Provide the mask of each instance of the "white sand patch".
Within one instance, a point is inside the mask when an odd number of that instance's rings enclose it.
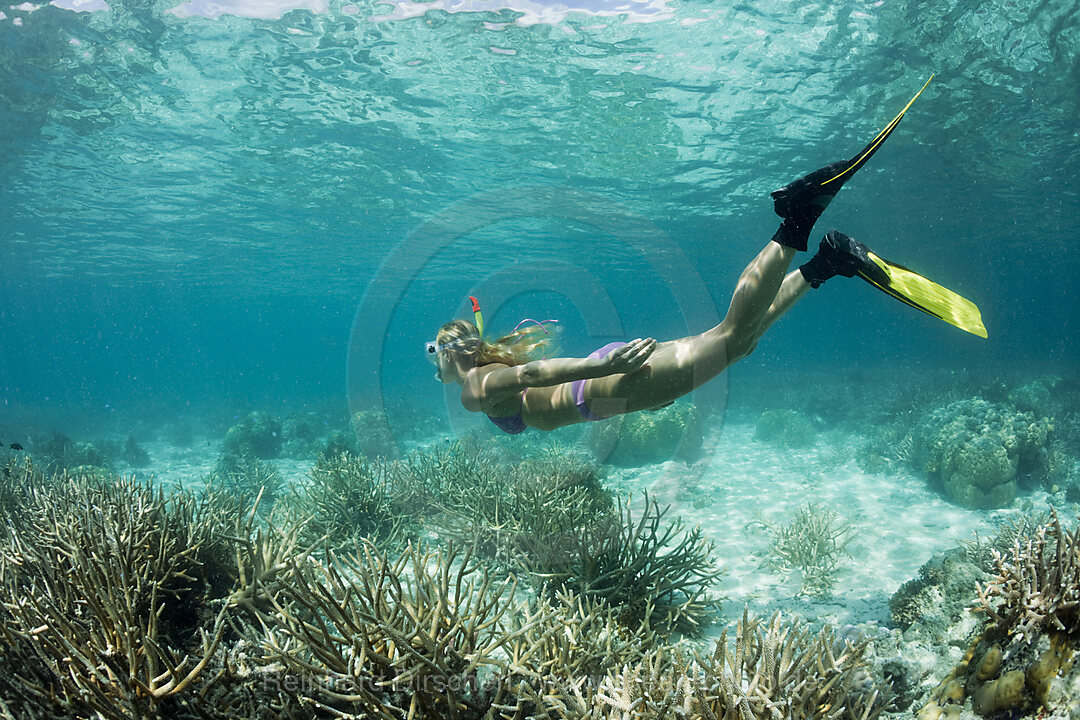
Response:
[[[678,515],[689,528],[699,524],[715,544],[718,561],[729,570],[717,589],[725,596],[724,615],[733,620],[747,604],[752,612],[768,615],[777,610],[795,613],[813,622],[827,622],[836,627],[848,624],[887,624],[889,617],[888,599],[904,582],[915,577],[920,566],[933,555],[967,540],[992,533],[999,513],[967,510],[951,504],[929,487],[925,479],[905,470],[876,475],[859,470],[852,453],[821,438],[815,446],[796,450],[781,448],[754,439],[754,425],[728,425],[705,445],[705,458],[691,466],[676,462],[613,472],[610,484],[619,491],[637,493],[635,507],[640,506],[640,490],[646,490],[662,505],[671,504],[670,518]],[[854,537],[841,564],[832,594],[825,598],[797,596],[802,581],[795,574],[784,576],[763,564],[771,539],[769,531],[755,520],[772,525],[787,524],[797,509],[809,501],[832,509],[854,527]]]

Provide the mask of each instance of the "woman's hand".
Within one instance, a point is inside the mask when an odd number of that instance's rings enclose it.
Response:
[[[628,373],[634,372],[642,367],[657,347],[657,341],[652,338],[640,338],[629,342],[625,345],[617,348],[608,354],[605,359],[607,361],[609,374]]]

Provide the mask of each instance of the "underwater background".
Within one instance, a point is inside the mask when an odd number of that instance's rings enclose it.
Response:
[[[976,301],[991,335],[985,343],[907,310],[855,282],[835,282],[804,300],[730,376],[731,388],[753,387],[752,377],[819,367],[890,372],[889,367],[1060,369],[1076,365],[1079,304],[1071,298],[1078,203],[1078,10],[1072,2],[810,3],[582,2],[578,4],[244,2],[138,3],[70,2],[4,4],[0,24],[3,243],[0,247],[0,380],[8,418],[57,410],[99,419],[115,411],[163,416],[225,399],[261,405],[344,399],[350,362],[378,368],[388,397],[445,410],[419,349],[443,321],[467,314],[465,294],[480,295],[492,331],[511,329],[522,317],[562,320],[564,353],[584,354],[610,339],[697,333],[724,312],[737,275],[776,229],[768,192],[827,162],[852,156],[934,72],[934,80],[890,140],[819,221],[813,240],[832,226]]]
[[[1074,0],[678,3],[674,0],[457,0],[358,2],[315,0],[57,0],[0,4],[0,520],[0,717],[405,717],[414,697],[421,717],[623,717],[643,672],[697,717],[730,717],[670,679],[738,676],[758,718],[781,706],[783,717],[1080,717],[1080,672],[1069,659],[1080,638],[1080,305],[1073,290],[1080,214],[1080,11]],[[613,340],[694,335],[722,319],[739,275],[777,229],[770,191],[862,148],[933,75],[894,133],[823,214],[810,243],[834,227],[977,303],[988,331],[985,341],[905,306],[858,280],[835,279],[808,295],[764,336],[754,353],[671,409],[510,437],[460,406],[458,386],[438,384],[423,348],[445,321],[472,317],[468,295],[479,297],[489,337],[526,319],[554,320],[560,354],[580,357]],[[759,689],[757,665],[684,655],[684,642],[728,642],[778,648],[791,639],[804,659],[777,686]],[[450,628],[434,660],[401,648],[403,613],[422,597],[441,599],[412,619]],[[117,610],[94,593],[129,582],[140,566],[155,598]],[[461,571],[477,597],[512,576],[522,581],[486,606],[466,603],[446,578]],[[353,631],[390,659],[372,675],[345,650]],[[802,696],[814,665],[843,678],[827,700]],[[146,642],[116,661],[118,617],[139,625]],[[176,565],[125,560],[162,546],[178,551]],[[108,583],[79,573],[104,558],[120,558]],[[439,618],[459,601],[490,627]],[[444,657],[470,643],[485,648],[459,666]],[[380,600],[355,589],[372,578],[392,589]],[[339,617],[320,601],[371,602]],[[567,544],[582,548],[583,566],[558,558]],[[574,679],[586,677],[594,691],[572,700]],[[167,595],[160,628],[144,618]],[[638,574],[610,589],[621,562]],[[637,717],[668,717],[641,698]],[[73,660],[60,646],[99,648]],[[470,682],[447,695],[443,682],[461,676]],[[1037,575],[1041,601],[1022,591]],[[342,682],[363,700],[341,701]]]

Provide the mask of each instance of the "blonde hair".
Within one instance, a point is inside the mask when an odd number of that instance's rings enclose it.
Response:
[[[493,341],[481,340],[477,327],[471,322],[464,320],[454,320],[441,327],[435,340],[439,344],[455,343],[455,350],[467,353],[476,352],[476,365],[480,366],[492,363],[499,363],[511,366],[519,365],[554,354],[555,344],[555,333],[546,329],[539,323],[516,330]]]

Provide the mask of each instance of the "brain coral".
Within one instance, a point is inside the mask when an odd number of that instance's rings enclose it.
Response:
[[[1037,467],[1045,450],[1052,427],[1048,418],[1036,418],[1033,413],[1017,411],[1013,406],[996,404],[979,398],[954,402],[926,413],[915,428],[913,458],[915,465],[931,479],[940,482],[946,496],[958,504],[974,508],[992,508],[1006,506],[1016,496],[1018,473]]]

